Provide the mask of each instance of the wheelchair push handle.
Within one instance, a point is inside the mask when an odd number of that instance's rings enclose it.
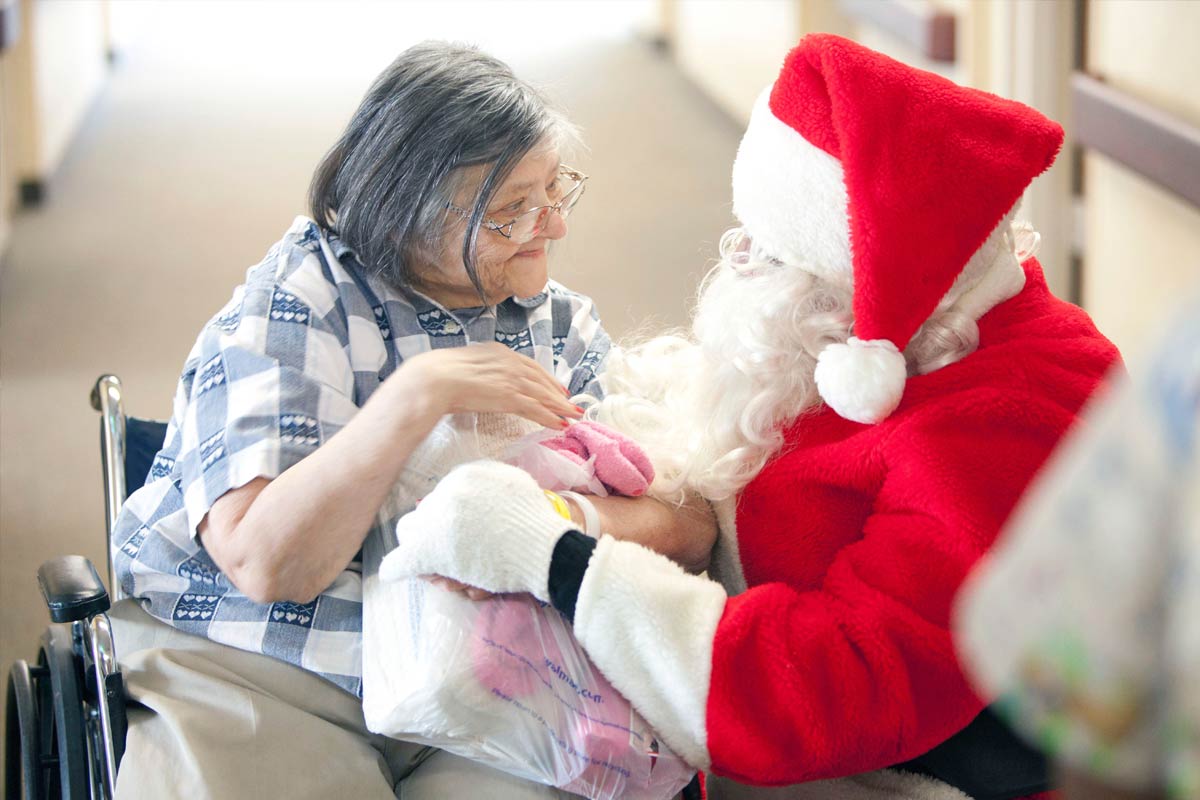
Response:
[[[50,613],[52,621],[58,623],[79,621],[107,611],[110,606],[109,596],[95,568],[86,557],[78,555],[67,555],[53,558],[43,563],[38,571],[38,583]]]

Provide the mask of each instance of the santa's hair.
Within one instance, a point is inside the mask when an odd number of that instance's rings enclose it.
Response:
[[[651,491],[661,498],[680,501],[688,489],[715,501],[734,495],[752,479],[784,444],[783,431],[793,420],[821,403],[813,375],[818,354],[830,343],[843,342],[853,333],[852,287],[818,277],[801,265],[783,263],[758,250],[739,227],[722,236],[718,261],[701,284],[690,332],[679,331],[613,350],[601,379],[606,398],[589,409],[588,416],[629,434],[647,450],[658,474]],[[912,338],[905,352],[910,375],[927,373],[956,362],[976,349],[979,335],[974,317],[954,309],[953,296],[968,284],[963,280]],[[986,245],[963,273],[972,283],[989,267],[994,255]],[[997,229],[997,247],[1003,247],[1011,215]]]

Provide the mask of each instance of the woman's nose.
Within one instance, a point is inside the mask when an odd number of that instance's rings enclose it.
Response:
[[[564,238],[567,233],[567,224],[564,218],[556,211],[550,210],[547,217],[544,228],[540,235],[545,238],[553,240]]]

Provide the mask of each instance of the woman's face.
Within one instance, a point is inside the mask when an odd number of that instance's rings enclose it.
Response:
[[[548,277],[547,248],[549,241],[562,238],[567,232],[566,222],[559,214],[549,213],[544,227],[536,237],[524,243],[517,243],[486,227],[480,229],[477,242],[476,268],[489,304],[497,304],[511,297],[532,297],[544,290]],[[561,164],[557,148],[543,146],[530,151],[517,165],[495,194],[484,217],[502,224],[532,208],[553,203],[548,193],[556,180]],[[444,238],[440,260],[419,271],[419,289],[447,308],[462,308],[480,306],[480,297],[468,276],[461,257],[463,238],[466,232],[466,221],[452,216]],[[486,176],[491,165],[481,165],[470,169],[454,203],[460,208],[470,208],[479,186]]]

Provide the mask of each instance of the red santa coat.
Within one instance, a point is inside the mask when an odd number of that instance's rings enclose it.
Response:
[[[575,628],[592,657],[677,751],[716,774],[757,785],[783,785],[873,770],[917,756],[963,728],[983,707],[962,675],[951,643],[951,603],[966,574],[992,543],[1020,496],[1119,355],[1081,310],[1050,295],[1037,262],[1029,260],[1024,290],[979,319],[979,349],[958,363],[908,381],[902,403],[885,422],[871,426],[846,421],[824,407],[798,419],[786,433],[786,447],[741,494],[736,509],[736,539],[725,525],[716,570],[749,588],[737,595],[719,597],[698,578],[646,567],[632,545],[602,540],[583,579]]]

